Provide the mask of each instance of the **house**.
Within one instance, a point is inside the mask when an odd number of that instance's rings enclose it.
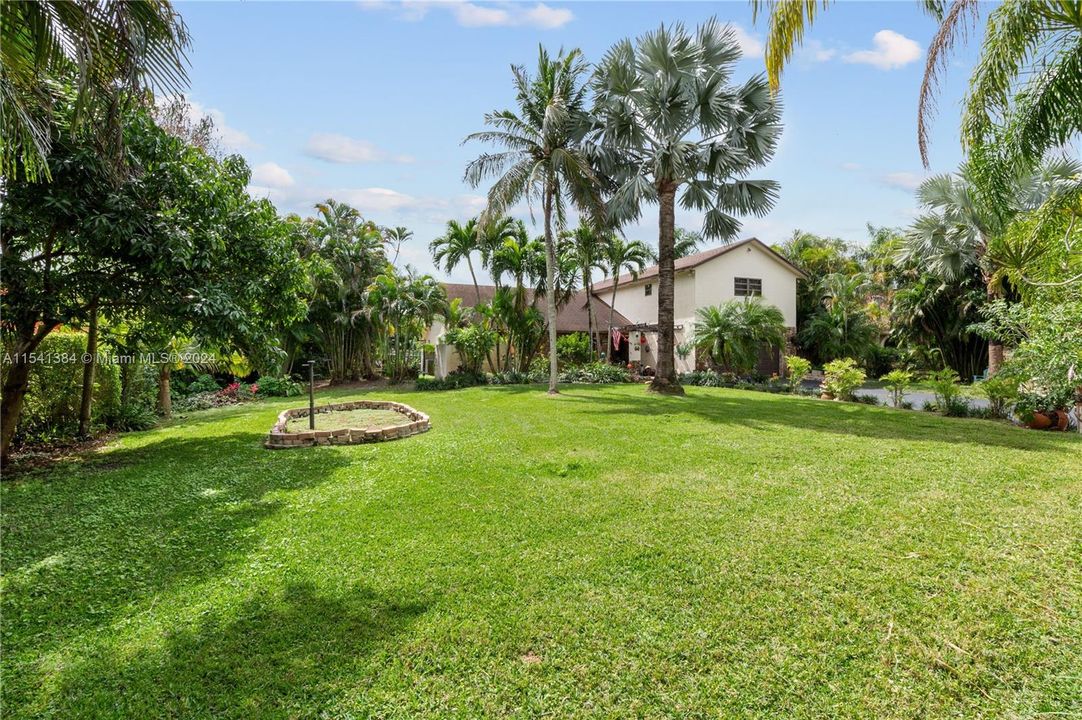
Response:
[[[674,315],[677,372],[695,370],[697,363],[696,352],[691,346],[697,309],[734,299],[757,297],[781,310],[790,336],[796,331],[797,281],[806,276],[801,270],[754,237],[675,260]],[[620,276],[614,299],[611,294],[614,283],[611,278],[595,284],[595,295],[612,302],[613,308],[631,322],[616,326],[622,337],[613,360],[657,367],[657,305],[658,267],[653,265],[634,279],[629,275]],[[759,372],[768,375],[782,370],[779,349],[765,350],[760,357]]]
[[[435,346],[435,356],[425,370],[438,377],[442,377],[458,368],[460,364],[456,351],[444,341],[446,328],[438,317],[426,333],[425,342]],[[587,333],[590,327],[587,293],[580,290],[558,308],[556,326],[558,335],[580,332]],[[497,289],[492,285],[480,285],[476,287],[472,284],[443,283],[449,302],[459,298],[464,307],[473,307],[480,303],[491,303]],[[603,346],[610,315],[610,306],[595,294],[593,301],[594,323],[594,333],[598,340],[599,346]],[[544,298],[536,296],[533,290],[527,290],[527,302],[545,313]],[[631,320],[618,312],[612,312],[612,323],[622,327],[631,324]]]

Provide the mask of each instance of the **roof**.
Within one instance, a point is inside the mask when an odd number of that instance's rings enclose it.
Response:
[[[700,265],[746,245],[753,244],[764,250],[774,259],[799,277],[805,278],[806,274],[784,257],[767,245],[756,238],[752,237],[733,243],[713,248],[674,260],[674,268],[676,272],[691,270]],[[630,274],[620,275],[619,284],[624,284],[649,279],[658,276],[658,266],[654,265],[647,268],[635,278]],[[609,278],[594,285],[595,290],[611,289],[613,285],[613,279]]]
[[[566,303],[558,308],[556,327],[558,333],[587,332],[589,328],[587,294],[583,289],[573,295]],[[476,287],[469,283],[443,283],[449,301],[460,297],[463,305],[472,307],[477,304],[479,293],[481,302],[490,303],[495,295],[495,285],[480,285]],[[607,327],[610,308],[609,304],[595,294],[593,301],[594,305],[595,333],[601,328]],[[620,326],[630,324],[630,320],[617,311],[612,311],[613,325]],[[527,300],[534,305],[538,304],[533,290],[527,289]]]

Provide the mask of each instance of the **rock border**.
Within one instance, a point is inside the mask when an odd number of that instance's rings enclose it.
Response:
[[[393,410],[409,418],[411,422],[402,425],[387,427],[344,428],[331,430],[308,430],[300,432],[286,432],[288,421],[300,417],[309,417],[309,408],[294,408],[281,411],[263,446],[270,449],[281,449],[322,445],[346,445],[378,442],[402,438],[428,431],[430,427],[430,416],[404,404],[391,401],[362,400],[318,406],[315,410],[316,414],[341,410],[372,409]]]

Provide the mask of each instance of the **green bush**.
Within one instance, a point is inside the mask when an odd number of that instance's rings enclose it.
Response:
[[[896,369],[887,373],[880,378],[886,388],[891,394],[892,405],[897,409],[901,406],[904,396],[905,391],[909,388],[912,382],[912,374],[908,371]]]
[[[211,374],[202,374],[186,387],[186,391],[189,395],[210,392],[217,392],[220,388],[219,384]]]
[[[260,377],[256,383],[258,395],[272,397],[294,397],[303,394],[305,388],[299,383],[295,382],[288,377],[274,378],[276,377]]]
[[[866,379],[865,372],[859,368],[853,358],[842,358],[827,363],[824,367],[824,380],[822,389],[837,399],[846,400],[852,400],[854,391],[862,385]]]
[[[786,355],[784,359],[788,370],[789,382],[796,387],[809,373],[811,369],[811,362],[804,358],[793,355]]]
[[[459,357],[463,372],[471,374],[478,374],[482,372],[486,358],[491,350],[496,346],[498,337],[495,331],[487,328],[480,324],[472,324],[462,328],[452,328],[446,332],[446,340],[453,345]]]
[[[576,332],[558,337],[556,343],[558,360],[561,365],[573,366],[590,364],[594,359],[589,337],[586,333]]]
[[[459,370],[449,373],[445,378],[439,379],[429,376],[419,376],[416,381],[416,389],[422,391],[438,391],[458,389],[487,384],[487,379],[483,373],[469,373]]]
[[[612,384],[621,383],[626,383],[631,381],[630,373],[624,368],[601,361],[569,368],[560,375],[559,382],[568,383]]]
[[[18,442],[34,442],[72,437],[78,431],[78,415],[82,391],[83,355],[86,349],[86,334],[78,331],[63,329],[52,333],[44,339],[35,352],[35,357],[42,360],[32,364],[25,398],[16,437]],[[116,415],[120,405],[120,366],[109,362],[96,365],[92,409],[92,424],[99,426],[106,424],[107,419]]]
[[[935,405],[942,414],[951,414],[952,410],[956,410],[961,394],[961,389],[959,385],[959,377],[956,371],[950,368],[945,368],[928,374],[927,378],[935,398]]]
[[[1006,417],[1008,413],[1008,406],[1018,398],[1019,390],[1019,383],[1017,378],[1005,373],[1000,373],[980,382],[976,388],[989,400],[989,416],[999,418]]]

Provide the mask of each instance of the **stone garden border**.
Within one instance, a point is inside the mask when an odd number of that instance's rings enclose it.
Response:
[[[307,430],[300,432],[286,432],[287,423],[292,419],[309,415],[309,408],[295,408],[285,410],[279,414],[277,422],[271,430],[264,444],[265,448],[278,449],[319,445],[342,445],[378,442],[406,437],[430,430],[430,417],[405,404],[389,401],[363,400],[318,406],[314,409],[316,413],[346,410],[365,409],[393,410],[409,418],[411,422],[402,425],[387,427],[346,428],[329,430]]]

